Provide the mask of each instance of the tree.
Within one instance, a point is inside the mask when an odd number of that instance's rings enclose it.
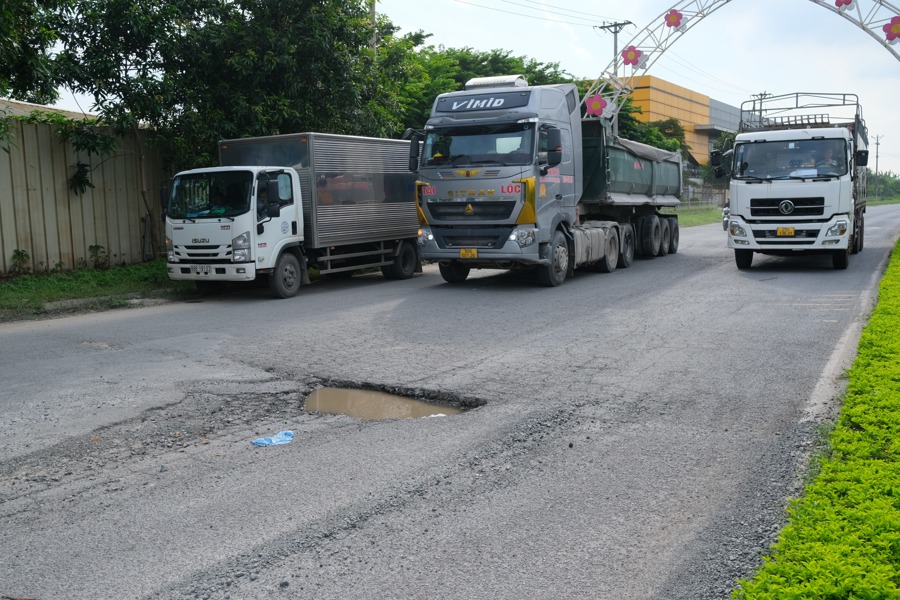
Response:
[[[471,78],[520,74],[532,85],[572,82],[572,76],[559,68],[559,63],[542,63],[524,56],[513,56],[511,52],[503,50],[478,51],[469,47],[453,48],[431,45],[419,50],[415,59],[418,65],[419,79],[411,79],[402,92],[407,99],[404,121],[408,127],[421,128],[429,117],[433,102],[439,94],[462,89]],[[429,37],[419,32],[423,39]]]
[[[0,96],[38,103],[49,103],[57,98],[57,81],[50,52],[57,40],[54,28],[55,12],[63,0],[6,0],[0,7],[0,58]]]

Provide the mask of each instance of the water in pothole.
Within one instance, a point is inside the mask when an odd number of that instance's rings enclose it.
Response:
[[[342,414],[366,420],[406,419],[437,416],[450,416],[462,413],[461,409],[443,405],[432,404],[419,400],[383,392],[359,389],[347,389],[323,387],[315,390],[307,397],[304,407],[307,411],[334,414]]]

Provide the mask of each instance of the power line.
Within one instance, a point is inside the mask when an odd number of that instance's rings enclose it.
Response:
[[[578,23],[564,20],[548,18],[546,16],[528,15],[483,5],[465,0],[452,0],[455,2],[488,10],[521,17],[539,20],[546,22],[558,23],[581,27],[593,27],[593,25],[586,23]]]

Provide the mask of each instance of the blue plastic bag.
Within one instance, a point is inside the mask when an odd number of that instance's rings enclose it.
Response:
[[[274,436],[259,438],[252,441],[251,443],[256,446],[272,446],[286,444],[291,442],[294,435],[293,431],[283,431]]]

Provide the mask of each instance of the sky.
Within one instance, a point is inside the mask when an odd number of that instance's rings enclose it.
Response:
[[[468,47],[481,51],[500,49],[544,63],[558,62],[561,68],[576,77],[593,80],[606,71],[612,61],[616,44],[619,52],[643,37],[646,28],[655,29],[669,9],[685,7],[692,13],[703,11],[707,14],[667,48],[646,73],[736,107],[762,93],[778,95],[799,92],[858,94],[869,133],[870,151],[869,168],[875,172],[877,135],[878,171],[900,174],[900,61],[867,31],[812,0],[639,0],[596,2],[569,0],[378,0],[377,8],[405,33],[421,30],[432,35],[425,44],[457,48]],[[855,0],[855,5],[868,23],[870,14],[891,18],[889,8],[873,14],[874,0]],[[631,21],[617,35],[596,26]],[[845,0],[822,0],[832,6]],[[891,48],[900,55],[900,42]],[[878,24],[879,39],[886,39]]]
[[[640,0],[593,2],[570,0],[377,0],[376,10],[389,18],[403,33],[421,30],[430,35],[425,44],[485,51],[500,49],[544,63],[556,62],[574,77],[595,80],[609,68],[616,47],[620,51],[642,38],[646,28],[655,29],[670,8],[685,8],[695,14],[702,8],[706,15],[666,49],[646,73],[736,107],[762,93],[778,95],[799,92],[858,94],[870,135],[870,170],[900,172],[900,60],[862,28],[818,3],[833,5],[850,0]],[[876,0],[855,0],[854,9],[864,15],[893,16],[889,7],[875,10]],[[68,93],[56,105],[67,109],[88,111],[90,102],[81,97],[81,108]],[[617,35],[597,26],[628,22]],[[886,39],[879,24],[876,30],[880,40]],[[900,42],[891,48],[900,55]]]

